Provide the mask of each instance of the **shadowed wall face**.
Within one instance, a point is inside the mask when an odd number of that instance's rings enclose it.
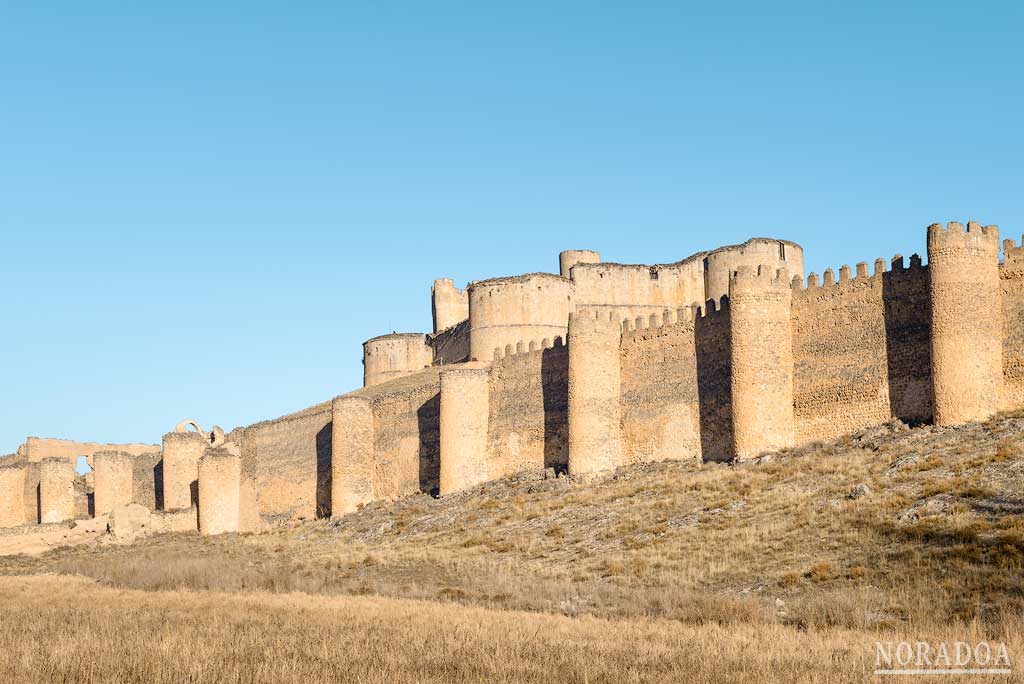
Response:
[[[1004,240],[1004,263],[1000,271],[1000,278],[1003,312],[1003,374],[1004,380],[1002,406],[1003,410],[1010,410],[1017,407],[1024,396],[1024,246],[1017,246],[1013,240]]]
[[[24,498],[25,482],[25,469],[23,465],[0,467],[0,528],[15,527],[26,523]]]
[[[1002,397],[1003,364],[1002,359],[1003,332],[998,259],[999,249],[998,227],[982,227],[974,223],[969,224],[965,232],[961,224],[953,222],[946,228],[936,223],[928,228],[928,248],[932,307],[932,358],[936,424],[954,424],[987,418],[997,411]]]
[[[527,344],[527,349],[493,361],[490,373],[488,432],[487,450],[491,477],[500,477],[526,470],[538,471],[546,467],[563,470],[567,467],[568,447],[567,403],[568,355],[565,345],[553,346],[550,339]]]

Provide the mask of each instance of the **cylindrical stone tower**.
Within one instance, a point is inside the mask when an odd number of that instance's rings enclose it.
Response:
[[[106,451],[96,452],[93,458],[94,492],[94,516],[100,516],[110,513],[114,508],[131,503],[133,499],[133,457],[126,452]]]
[[[624,451],[622,443],[621,418],[620,346],[621,328],[618,321],[609,319],[608,314],[584,310],[570,316],[568,348],[568,469],[571,476],[583,476],[623,465]]]
[[[75,515],[75,504],[74,485],[75,473],[73,464],[66,458],[55,457],[46,459],[40,462],[40,481],[39,490],[41,523],[57,523],[74,519]]]
[[[25,469],[23,465],[0,465],[0,528],[16,527],[25,523],[25,504],[24,500],[25,482]]]
[[[241,456],[227,447],[209,448],[199,461],[199,522],[201,534],[212,535],[238,531],[241,476]]]
[[[803,276],[803,249],[797,244],[789,241],[770,238],[753,238],[742,244],[723,247],[708,253],[705,259],[705,293],[704,300],[720,301],[721,297],[728,294],[731,275],[742,266],[765,266],[772,269],[786,269],[790,277],[797,275]]]
[[[552,274],[535,273],[526,275],[473,282],[469,286],[470,360],[486,361],[493,358],[494,350],[509,345],[514,349],[518,342],[540,341],[544,339],[564,338],[567,332],[568,316],[573,309],[574,286],[568,279]]]
[[[1003,378],[1002,361],[1002,317],[999,266],[999,227],[969,223],[965,232],[961,223],[951,222],[946,229],[936,223],[928,227],[928,249],[932,314],[931,330],[935,423],[941,425],[956,424],[988,418],[999,409]]]
[[[425,334],[420,333],[393,333],[372,338],[363,343],[364,355],[364,388],[412,374],[432,365],[433,361],[433,349],[426,344]]]
[[[210,443],[205,435],[195,432],[173,432],[163,435],[163,481],[164,511],[188,509],[198,504],[199,461]]]
[[[565,278],[570,277],[572,267],[579,263],[600,263],[600,253],[590,250],[567,250],[561,252],[559,255],[560,275]]]
[[[475,486],[489,479],[487,452],[489,402],[489,370],[485,368],[453,368],[441,372],[440,380],[440,494],[445,495]]]
[[[353,512],[374,499],[374,428],[371,402],[367,398],[340,396],[332,401],[332,488],[331,511],[334,517]]]
[[[460,290],[456,288],[452,280],[448,278],[434,280],[432,288],[432,304],[434,333],[455,325],[467,319],[469,315],[468,294],[467,290]]]
[[[731,382],[734,451],[737,458],[753,457],[763,452],[791,446],[794,442],[793,409],[793,363],[791,317],[791,281],[785,270],[778,270],[773,266],[756,267],[744,265],[731,277],[729,291],[732,377]]]

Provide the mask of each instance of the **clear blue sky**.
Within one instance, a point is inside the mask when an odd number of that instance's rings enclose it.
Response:
[[[660,2],[374,3],[115,3],[4,3],[0,32],[0,264],[2,271],[0,453],[11,451],[29,434],[90,440],[155,442],[185,416],[229,428],[284,414],[359,386],[362,340],[384,332],[429,330],[431,279],[446,275],[458,281],[556,268],[559,249],[592,247],[612,261],[655,263],[754,235],[784,236],[805,245],[808,270],[924,250],[924,227],[932,221],[978,219],[1019,238],[1024,226],[1024,11],[1019,3],[809,3],[801,5]]]

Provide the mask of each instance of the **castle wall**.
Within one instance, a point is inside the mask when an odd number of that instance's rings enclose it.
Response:
[[[621,402],[624,461],[630,463],[671,459],[701,458],[699,395],[698,391],[695,326],[691,307],[637,320],[624,322],[620,351]]]
[[[567,410],[568,354],[565,345],[554,346],[551,340],[517,344],[517,351],[493,360],[489,379],[489,397],[487,445],[486,450],[492,479],[525,470],[540,470],[547,467],[565,470],[568,457],[568,417]]]
[[[50,438],[28,437],[25,443],[18,448],[18,455],[31,462],[38,462],[45,459],[58,457],[67,459],[74,465],[79,457],[84,455],[92,468],[92,456],[99,451],[119,451],[135,455],[156,453],[160,451],[160,446],[139,443],[121,444],[103,444],[91,442],[77,442],[70,440]]]
[[[864,263],[853,278],[845,265],[840,271],[840,282],[836,282],[831,268],[825,272],[823,283],[819,283],[816,274],[810,274],[807,288],[797,285],[792,292],[795,427],[797,443],[830,439],[868,425],[884,422],[890,418],[883,270],[869,276]]]
[[[394,333],[373,338],[363,343],[364,355],[364,388],[415,373],[433,364],[433,349],[427,344],[426,335],[419,333]]]
[[[470,348],[470,327],[468,318],[458,323],[434,334],[427,336],[427,343],[433,351],[433,364],[438,365],[446,365],[465,362],[469,360]]]
[[[307,519],[329,514],[332,425],[332,402],[328,401],[280,418],[255,424],[245,429],[245,444],[241,445],[244,470],[254,474],[258,491],[257,511],[262,519]]]
[[[1016,245],[1013,240],[1003,240],[1004,262],[1000,270],[1000,284],[1002,304],[1003,339],[1003,390],[1001,404],[1003,410],[1017,409],[1024,400],[1024,247]]]
[[[470,358],[482,361],[491,360],[495,349],[510,346],[513,350],[518,341],[565,338],[569,314],[573,309],[574,286],[571,281],[556,275],[540,273],[474,282],[469,285]]]
[[[373,500],[388,500],[420,492],[436,492],[439,486],[440,470],[440,430],[439,426],[440,386],[439,374],[442,367],[431,367],[412,375],[351,393],[345,397],[362,397],[371,403],[373,415]]]
[[[703,262],[701,258],[692,258],[675,264],[659,265],[631,265],[612,263],[578,263],[572,273],[576,292],[575,299],[577,307],[594,310],[603,308],[612,310],[618,318],[632,318],[675,309],[704,301],[704,285]]]

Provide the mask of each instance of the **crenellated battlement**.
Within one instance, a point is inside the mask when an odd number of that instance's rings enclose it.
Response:
[[[493,352],[492,365],[510,364],[538,355],[549,349],[562,349],[566,346],[562,337],[557,336],[553,339],[545,337],[541,340],[519,341],[514,345],[508,344],[504,348],[496,347]]]
[[[994,225],[982,226],[976,222],[968,222],[966,230],[961,222],[950,222],[945,226],[939,223],[931,224],[927,230],[927,240],[929,255],[938,250],[942,251],[959,249],[972,250],[981,250],[998,254],[1000,245],[998,226]]]
[[[621,324],[622,330],[622,343],[624,344],[641,339],[647,339],[666,335],[677,334],[687,329],[692,330],[694,325],[696,308],[692,306],[671,310],[666,310],[659,314],[654,314],[623,320]]]

